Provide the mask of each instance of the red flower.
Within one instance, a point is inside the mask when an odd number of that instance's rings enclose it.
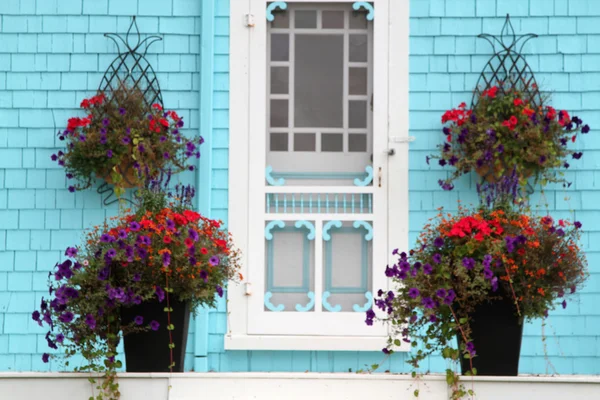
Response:
[[[208,250],[207,249],[203,247],[203,248],[200,249],[201,254],[205,255],[208,254]]]
[[[446,140],[447,138],[447,142],[451,142],[452,140],[452,136],[450,133],[448,136],[447,134]]]
[[[155,110],[162,111],[163,109],[163,108],[160,104],[156,103],[152,105],[152,108],[157,109]]]
[[[201,217],[202,216],[198,213],[190,210],[185,210],[183,213],[183,214],[187,219],[190,222],[194,222],[198,221]]]
[[[467,103],[463,102],[461,103],[460,103],[458,107],[462,109],[466,108],[466,104]]]
[[[220,239],[216,240],[215,239],[215,244],[220,248],[226,248],[227,244],[228,243],[224,240]]]
[[[523,104],[523,101],[519,98],[515,98],[513,102],[514,106],[519,106]]]
[[[169,123],[166,119],[162,118],[159,121],[161,125],[163,125],[165,127],[169,127]]]
[[[185,239],[184,242],[186,246],[186,247],[191,248],[194,244],[193,240],[189,237]]]
[[[518,122],[517,118],[513,115],[507,120],[503,121],[502,125],[507,127],[511,130],[513,130],[515,129]]]
[[[574,144],[576,140],[576,135],[573,135],[571,139]]]
[[[556,111],[553,107],[549,106],[546,107],[547,111],[546,117],[551,120],[553,120],[556,116],[557,115]]]
[[[178,115],[175,111],[169,111],[168,114],[174,121],[179,121],[180,117]]]
[[[84,99],[80,104],[80,107],[86,109],[88,109],[90,106],[91,105],[89,100],[88,99]]]
[[[166,244],[170,244],[172,241],[172,240],[170,236],[166,236],[163,238],[163,242]]]
[[[558,121],[561,126],[564,126],[570,123],[571,121],[570,117],[567,111],[563,110],[559,113],[559,121]]]
[[[481,94],[484,96],[486,96],[490,98],[495,98],[496,95],[498,90],[498,87],[494,86],[493,87],[487,90],[483,90],[485,91]]]
[[[174,214],[173,217],[174,221],[179,225],[184,225],[188,223],[188,222],[187,218],[186,218],[180,214]]]

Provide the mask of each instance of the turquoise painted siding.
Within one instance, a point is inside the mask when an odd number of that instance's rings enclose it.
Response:
[[[593,127],[600,129],[600,4],[597,0],[410,0],[410,134],[418,139],[410,145],[410,227],[412,244],[419,229],[440,205],[455,211],[458,199],[468,204],[476,201],[473,182],[464,179],[454,192],[441,192],[436,181],[447,174],[439,168],[426,166],[424,158],[442,140],[440,118],[443,111],[471,98],[470,94],[491,51],[488,43],[475,37],[482,32],[495,34],[500,32],[506,14],[511,13],[516,33],[537,33],[540,37],[531,41],[526,47],[529,62],[542,88],[552,92],[554,104],[580,116]],[[599,163],[600,137],[597,133],[586,137],[577,144],[586,153],[581,162],[574,162],[569,178],[575,183],[568,191],[548,190],[544,199],[555,217],[568,216],[571,209],[587,230],[583,238],[592,276],[587,286],[566,309],[553,312],[545,329],[550,363],[562,374],[600,374],[600,266],[600,205],[600,174]],[[358,352],[223,351],[223,334],[227,331],[224,302],[217,311],[209,313],[208,360],[207,369],[217,371],[298,371],[341,372],[354,371],[382,361],[383,370],[404,372],[408,370],[403,353],[384,360],[383,354]],[[227,186],[227,65],[223,63],[222,68],[214,72],[214,102],[212,209],[213,216],[226,217]],[[526,325],[520,367],[522,373],[552,373],[544,359],[541,322]],[[227,59],[228,0],[216,0],[218,12],[215,18],[215,67]],[[447,366],[440,357],[432,357],[423,370],[440,371]],[[239,19],[246,10],[234,10],[232,15]]]
[[[94,93],[106,68],[116,55],[115,45],[102,34],[106,32],[125,33],[130,23],[130,15],[136,15],[142,35],[159,34],[165,39],[151,46],[148,58],[156,70],[166,106],[177,110],[184,118],[190,135],[199,130],[200,79],[199,70],[201,19],[201,1],[194,0],[1,0],[0,6],[0,370],[60,370],[60,365],[42,364],[41,353],[48,351],[43,339],[43,333],[31,320],[30,314],[46,290],[45,286],[48,272],[61,257],[67,246],[80,242],[82,229],[89,227],[116,213],[116,207],[102,207],[101,197],[93,190],[73,194],[68,192],[64,172],[49,158],[62,144],[56,137],[56,131],[65,126],[68,117],[77,114],[80,100]],[[192,369],[195,346],[193,323],[185,366]],[[190,182],[195,178],[191,174],[181,178]]]
[[[102,208],[100,198],[94,191],[68,194],[63,174],[48,158],[58,146],[54,133],[76,109],[80,100],[95,90],[102,72],[114,55],[114,47],[100,35],[106,31],[124,31],[128,25],[128,15],[138,13],[142,32],[163,34],[166,40],[153,46],[150,58],[160,78],[166,105],[182,111],[192,131],[200,129],[207,140],[196,179],[199,184],[199,209],[212,217],[227,220],[229,116],[229,0],[0,0],[0,225],[0,370],[59,370],[60,366],[42,364],[39,355],[47,350],[42,334],[30,320],[30,312],[45,290],[46,275],[67,245],[78,242],[82,229],[115,213],[115,208]],[[441,192],[436,181],[446,174],[440,168],[427,166],[423,158],[441,140],[439,117],[444,110],[470,99],[470,92],[490,52],[488,43],[475,37],[481,32],[498,33],[508,11],[513,17],[513,23],[518,33],[535,32],[541,36],[527,44],[528,60],[543,88],[553,92],[554,104],[580,116],[594,128],[600,129],[600,3],[596,0],[411,0],[410,111],[410,132],[418,139],[410,145],[410,216],[411,240],[439,205],[455,210],[457,198],[467,203],[476,201],[471,180],[464,180],[453,193]],[[586,154],[580,162],[574,163],[570,177],[574,183],[568,192],[548,190],[544,199],[556,217],[567,215],[571,209],[586,228],[584,239],[592,274],[587,286],[567,309],[553,312],[546,329],[549,360],[561,374],[600,374],[600,267],[599,220],[600,178],[599,164],[600,136],[592,133],[578,143]],[[197,371],[294,371],[343,372],[360,370],[374,363],[382,363],[383,369],[401,373],[408,370],[402,353],[387,359],[380,353],[351,352],[223,351],[223,336],[228,328],[225,301],[221,301],[217,310],[202,310],[193,324],[186,366]],[[520,372],[546,373],[540,322],[526,325]],[[446,365],[439,357],[432,357],[423,369],[440,372]],[[246,10],[234,10],[233,15],[239,20]]]

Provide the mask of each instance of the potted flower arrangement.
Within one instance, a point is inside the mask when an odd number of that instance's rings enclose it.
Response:
[[[555,173],[556,168],[569,168],[569,156],[573,159],[580,159],[583,152],[567,149],[567,143],[576,141],[578,133],[587,134],[591,129],[577,117],[571,117],[567,111],[557,111],[551,106],[536,105],[526,85],[522,88],[506,88],[500,85],[483,91],[476,104],[470,110],[463,101],[457,108],[445,112],[441,120],[443,124],[448,124],[442,129],[446,142],[438,146],[439,154],[427,157],[427,163],[432,159],[437,159],[440,166],[449,166],[455,168],[448,179],[438,181],[443,190],[451,190],[454,186],[452,182],[464,174],[474,171],[488,182],[494,182],[512,171],[514,166],[522,189],[530,178],[534,178],[544,185],[549,182],[564,182],[563,172]]]
[[[196,310],[197,306],[214,306],[216,296],[222,296],[227,281],[238,279],[238,255],[228,234],[221,229],[220,222],[205,218],[191,209],[194,188],[179,186],[170,198],[162,184],[156,182],[140,192],[138,211],[128,212],[89,232],[85,246],[68,248],[65,254],[68,258],[57,265],[55,270],[50,273],[50,299],[42,299],[40,309],[33,312],[32,319],[49,328],[46,338],[51,348],[63,347],[67,356],[82,355],[90,364],[80,369],[107,373],[103,387],[116,397],[118,388],[114,382],[114,371],[123,366],[115,359],[121,331],[123,335],[127,372],[182,372],[190,310]],[[50,356],[44,353],[43,359],[46,363]]]
[[[436,219],[425,226],[414,249],[408,253],[395,251],[399,261],[384,272],[393,281],[394,291],[380,290],[374,306],[381,310],[378,318],[374,309],[367,311],[367,324],[371,325],[376,318],[389,322],[392,332],[384,352],[388,353],[404,341],[411,344],[415,349],[409,362],[415,368],[431,353],[441,353],[444,358],[459,361],[465,374],[517,376],[523,321],[543,317],[558,304],[567,308],[565,297],[582,285],[587,275],[585,258],[578,245],[581,223],[562,220],[555,221],[549,216],[538,217],[519,210],[499,207],[492,210],[483,207],[471,211],[461,208],[457,215],[440,212]],[[458,350],[452,347],[455,337],[459,344]],[[455,376],[449,371],[451,379]]]
[[[160,104],[154,104],[150,107],[146,106],[143,93],[138,89],[132,89],[125,86],[121,86],[112,92],[110,100],[103,92],[82,101],[80,106],[87,114],[84,118],[77,117],[69,118],[66,130],[58,132],[59,140],[66,140],[66,150],[53,154],[51,158],[66,169],[67,179],[75,179],[83,183],[69,185],[70,192],[89,187],[94,177],[103,179],[108,183],[114,184],[117,196],[123,194],[125,188],[141,186],[147,178],[155,177],[167,167],[173,174],[187,169],[194,170],[194,165],[186,166],[186,159],[200,156],[197,146],[203,142],[201,137],[186,139],[179,130],[184,126],[183,119],[174,111],[164,111]]]

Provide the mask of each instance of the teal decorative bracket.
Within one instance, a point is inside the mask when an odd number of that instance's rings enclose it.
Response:
[[[276,226],[280,228],[284,228],[286,223],[280,220],[273,220],[268,223],[265,228],[265,238],[269,241],[273,239],[273,235],[270,231]]]
[[[337,229],[342,227],[342,222],[338,220],[333,220],[328,222],[324,225],[323,230],[322,236],[323,240],[327,241],[331,240],[331,234],[330,236],[329,231],[334,225]]]
[[[354,228],[358,229],[361,227],[366,228],[367,232],[364,237],[366,241],[371,241],[373,238],[373,229],[371,225],[365,221],[360,221],[356,220],[358,221],[354,221],[353,226]]]
[[[264,296],[264,303],[267,308],[271,311],[276,312],[280,312],[284,310],[285,306],[284,304],[280,304],[276,306],[271,303],[271,299],[273,295],[271,292],[266,292]]]
[[[354,185],[357,186],[366,186],[370,184],[372,182],[373,178],[373,170],[372,166],[367,166],[365,169],[367,176],[363,179],[355,178],[354,181]]]
[[[283,10],[287,9],[287,3],[284,1],[277,1],[268,5],[266,11],[266,17],[267,21],[271,22],[274,21],[274,15],[271,13],[277,8],[279,8]]]
[[[331,292],[327,291],[323,293],[322,300],[323,307],[328,311],[331,312],[340,312],[342,308],[339,304],[334,306],[330,305],[328,301],[329,296],[330,298]]]
[[[357,11],[361,8],[363,8],[368,11],[366,18],[368,21],[372,21],[374,18],[374,8],[372,4],[368,2],[362,1],[358,1],[353,4],[353,9]]]
[[[356,312],[365,312],[369,310],[372,307],[373,297],[372,293],[369,291],[364,294],[367,300],[367,302],[362,306],[355,304],[353,306],[353,310]]]
[[[296,221],[295,226],[295,227],[299,229],[303,227],[307,228],[310,231],[307,235],[307,239],[310,240],[314,240],[315,238],[315,229],[314,225],[310,222],[305,220],[299,220],[301,221]]]
[[[266,167],[265,172],[265,177],[268,184],[272,186],[283,186],[285,183],[285,179],[279,177],[276,181],[272,176],[273,169],[270,165]]]
[[[307,293],[309,300],[308,304],[305,306],[298,304],[296,306],[296,311],[301,312],[305,312],[309,311],[314,307],[315,303],[315,295],[313,291]]]

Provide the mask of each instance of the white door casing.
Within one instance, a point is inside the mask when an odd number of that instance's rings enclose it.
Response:
[[[318,170],[330,160],[331,170],[339,175],[346,172],[340,165],[348,160],[353,167],[362,156],[357,153],[348,153],[349,135],[363,133],[348,127],[348,100],[364,101],[362,96],[349,96],[347,68],[367,66],[349,61],[346,53],[344,60],[344,153],[320,153],[323,136],[341,129],[299,128],[293,124],[293,94],[269,96],[271,66],[289,70],[289,89],[293,92],[293,60],[294,38],[290,40],[290,62],[270,63],[269,23],[266,19],[268,2],[261,0],[231,0],[230,100],[230,172],[229,229],[243,253],[244,285],[230,285],[228,292],[228,331],[225,346],[229,349],[332,350],[379,350],[384,346],[387,329],[381,325],[369,327],[364,322],[369,296],[388,286],[384,271],[387,263],[392,262],[391,249],[407,245],[408,225],[408,6],[406,1],[373,0],[375,19],[368,24],[370,73],[367,96],[372,95],[372,111],[368,119],[369,139],[368,150],[372,151],[371,184],[368,177],[317,179],[313,175],[293,177],[296,167],[304,174],[307,168]],[[360,234],[346,244],[350,254],[362,239],[362,258],[368,253],[368,287],[361,302],[355,294],[331,290],[332,264],[351,265],[355,257],[345,255],[342,238],[354,235],[333,235],[337,233]],[[311,272],[304,275],[306,293],[284,294],[270,293],[273,286],[273,265],[282,266],[282,255],[290,255],[290,264],[299,263],[303,255],[285,247],[295,240],[304,241],[304,267]],[[369,9],[354,1],[288,1],[288,17],[298,10],[318,10],[318,24],[324,26],[324,11],[347,10],[356,4],[359,9]],[[270,124],[270,99],[289,101],[289,127],[274,128]],[[311,132],[309,139],[317,141],[313,153],[294,153],[290,149],[296,146],[292,134]],[[277,153],[268,145],[273,131],[278,134],[286,134],[287,153]],[[366,31],[348,30],[350,14],[346,12],[345,26],[338,33],[345,38],[344,48],[347,53],[349,34],[366,35]],[[296,29],[290,20],[289,28],[270,32],[301,36],[310,32]],[[276,172],[287,172],[286,179],[275,176]],[[297,274],[300,268],[294,268],[290,273]],[[338,281],[346,278],[338,272]]]

